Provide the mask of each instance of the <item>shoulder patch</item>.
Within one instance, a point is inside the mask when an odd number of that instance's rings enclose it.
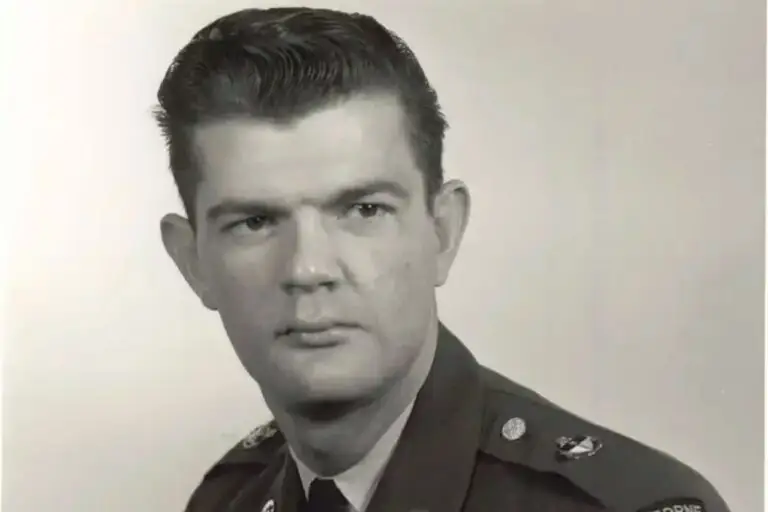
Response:
[[[619,434],[589,422],[547,402],[493,389],[487,396],[492,419],[480,449],[495,458],[524,466],[539,472],[554,474],[564,478],[611,510],[625,512],[729,512],[729,508],[711,484],[695,471],[672,457]]]
[[[674,499],[666,500],[653,504],[643,508],[637,512],[707,512],[704,503],[700,500],[692,498],[672,498]]]

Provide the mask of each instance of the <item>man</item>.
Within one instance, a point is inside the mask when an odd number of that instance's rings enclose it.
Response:
[[[161,222],[163,243],[186,280],[207,308],[218,313],[242,365],[260,386],[274,420],[254,431],[209,470],[187,504],[188,512],[245,511],[351,510],[357,512],[624,511],[723,512],[729,510],[715,490],[697,473],[676,460],[574,416],[477,363],[464,345],[437,319],[435,289],[446,281],[469,217],[470,196],[464,183],[444,180],[441,162],[445,125],[434,90],[405,43],[368,16],[305,8],[248,9],[223,17],[199,31],[175,59],[160,88],[157,118],[169,145],[170,164],[188,217],[168,215]]]

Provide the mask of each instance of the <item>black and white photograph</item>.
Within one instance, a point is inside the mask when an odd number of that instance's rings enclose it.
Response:
[[[3,132],[6,254],[2,362],[2,508],[6,512],[755,512],[765,504],[766,4],[757,0],[475,0],[306,0],[302,3],[258,0],[46,0],[0,6]]]

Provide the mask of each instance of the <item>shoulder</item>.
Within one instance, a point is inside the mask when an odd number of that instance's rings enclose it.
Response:
[[[508,462],[526,466],[536,471],[559,475],[601,503],[609,510],[621,512],[729,512],[729,508],[711,484],[698,472],[669,455],[579,417],[555,405],[534,392],[510,381],[493,372],[484,370],[487,411],[490,423],[481,445],[481,450],[492,457]]]
[[[260,475],[272,462],[285,441],[275,422],[269,421],[253,430],[233,447],[208,470],[188,501],[186,512],[192,512],[214,510],[222,509],[224,503],[233,498],[246,482]]]

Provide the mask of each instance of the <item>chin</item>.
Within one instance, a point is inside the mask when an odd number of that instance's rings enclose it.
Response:
[[[304,380],[290,391],[285,403],[288,409],[305,416],[334,417],[345,414],[351,410],[365,406],[380,395],[383,383],[368,376],[365,377],[350,375],[348,376],[334,376],[334,378],[318,378]]]
[[[382,383],[371,375],[360,376],[358,375],[335,376],[331,377],[325,377],[319,376],[304,383],[304,393],[306,398],[312,400],[335,400],[339,401],[350,400],[357,400],[370,395],[375,395],[382,385]]]

